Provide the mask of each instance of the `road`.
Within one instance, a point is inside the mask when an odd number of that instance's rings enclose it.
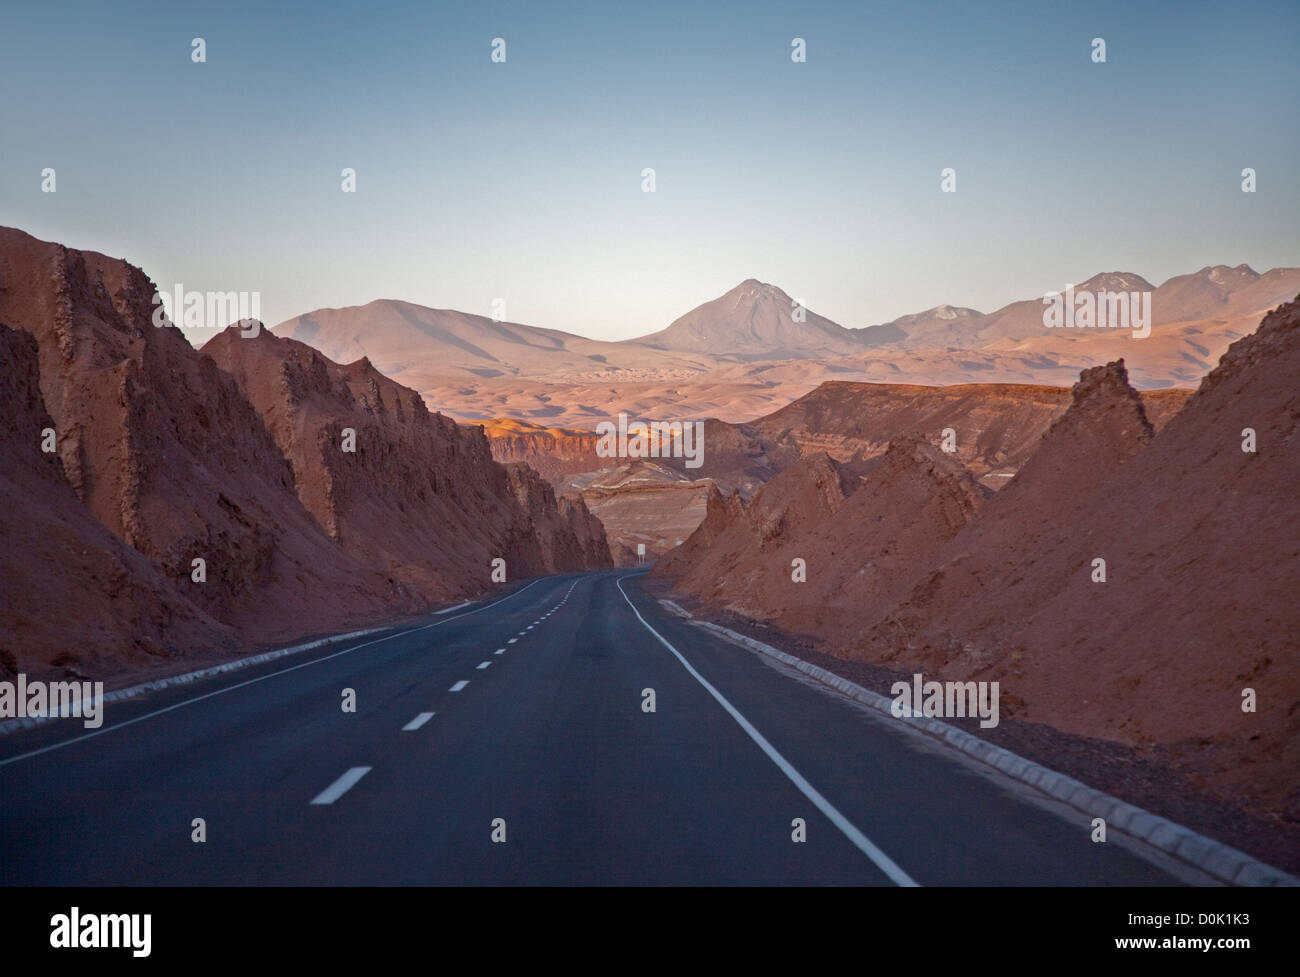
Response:
[[[106,707],[103,728],[93,732],[70,718],[0,737],[0,884],[173,883],[858,883],[888,885],[975,883],[1171,883],[1179,880],[1122,843],[1092,844],[1087,819],[1054,806],[1030,790],[899,729],[898,723],[693,626],[643,592],[638,574],[612,572],[548,577],[393,632],[314,650]],[[345,688],[355,691],[356,712],[341,709]],[[206,841],[191,840],[195,818],[204,819]],[[795,819],[802,819],[807,840],[795,842]],[[654,690],[654,712],[643,709],[646,689]]]

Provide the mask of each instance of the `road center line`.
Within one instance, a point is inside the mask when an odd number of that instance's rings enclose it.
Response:
[[[491,665],[491,661],[489,660],[480,663],[477,667],[478,670],[482,670],[487,668]]]
[[[469,684],[468,680],[459,680],[448,690],[451,692],[458,692],[464,689]]]
[[[1,767],[136,724],[183,707],[316,664],[321,663],[369,646],[446,624],[491,608],[515,597],[540,581],[533,581],[516,591],[490,604],[427,625],[419,626],[346,648],[334,653],[194,697],[122,722],[12,757],[0,761]]]
[[[732,717],[785,775],[845,836],[894,882],[902,887],[919,885],[846,818],[790,764],[732,704],[693,667],[680,652],[645,620],[621,585],[626,576],[616,579],[616,585],[637,618],[648,631],[673,654],[686,669]]]
[[[411,731],[418,730],[434,716],[435,712],[422,712],[404,726],[402,727],[403,731]]]
[[[327,805],[332,804],[371,771],[372,767],[353,767],[344,774],[311,801],[311,805]]]

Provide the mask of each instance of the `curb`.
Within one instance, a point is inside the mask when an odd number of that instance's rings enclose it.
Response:
[[[108,693],[102,697],[102,704],[132,698],[142,694],[189,683],[215,675],[238,670],[311,649],[392,629],[392,627],[378,627],[330,636],[306,643],[262,653],[233,661],[183,674],[156,680]],[[13,718],[0,722],[0,735],[35,726],[64,716],[42,716]]]
[[[1300,879],[1181,825],[1092,788],[1079,781],[992,744],[944,722],[928,717],[895,717],[891,711],[892,700],[826,670],[752,638],[710,622],[697,620],[673,601],[661,601],[672,613],[690,619],[690,623],[747,649],[767,655],[880,712],[917,733],[942,740],[962,752],[1062,802],[1088,816],[1103,818],[1108,826],[1115,827],[1226,883],[1253,886],[1300,886]]]

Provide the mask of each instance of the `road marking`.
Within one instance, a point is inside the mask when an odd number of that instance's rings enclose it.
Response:
[[[332,804],[371,771],[372,767],[353,767],[311,801],[311,805],[327,805]]]
[[[500,655],[505,653],[506,649],[504,648],[499,648],[493,653],[496,655]]]
[[[469,601],[465,601],[444,609],[435,612],[436,615],[445,615],[461,608],[467,606],[472,602]]]
[[[418,730],[434,716],[435,712],[422,712],[404,726],[402,727],[403,731],[411,731]]]
[[[464,689],[469,684],[468,680],[459,680],[448,690],[451,692],[458,692]]]
[[[489,659],[480,663],[477,667],[478,670],[482,670],[488,668],[491,663]]]
[[[305,662],[176,703],[131,719],[0,761],[1,767],[139,723],[189,705],[316,664],[324,662],[372,645],[420,631],[432,628],[479,613],[515,597],[540,581],[533,581],[516,591],[492,603],[437,622],[416,627],[359,644],[322,657]]]
[[[508,644],[512,644],[517,642],[518,638],[510,638],[512,639],[508,639]]]
[[[845,836],[894,882],[902,887],[919,885],[846,818],[791,765],[733,705],[692,666],[680,652],[645,620],[621,586],[625,577],[616,579],[616,584],[628,605],[642,625],[670,651],[688,671],[732,717],[783,773]]]

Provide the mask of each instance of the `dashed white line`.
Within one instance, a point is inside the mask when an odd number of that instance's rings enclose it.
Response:
[[[469,684],[468,680],[460,680],[453,685],[449,690],[451,692],[458,692],[464,689]]]
[[[494,602],[437,622],[412,628],[345,648],[337,652],[291,666],[173,704],[124,721],[11,757],[0,761],[2,767],[145,721],[187,706],[348,654],[357,650],[423,630],[431,629],[494,607],[517,596],[540,581],[534,580],[518,590]]]
[[[519,638],[510,638],[512,639],[508,639],[508,644],[512,644],[517,642]]]
[[[679,651],[647,622],[622,588],[622,578],[617,578],[616,584],[634,614],[647,630],[676,657],[688,672],[721,705],[792,783],[861,851],[894,882],[901,886],[917,886],[916,882],[879,848],[875,845],[805,779],[733,705],[693,667]]]
[[[417,730],[430,720],[436,714],[433,712],[422,712],[404,726],[402,727],[403,731],[412,731]]]
[[[478,670],[482,670],[487,668],[491,665],[491,661],[487,660],[480,663],[477,667]]]
[[[365,776],[373,768],[366,766],[364,767],[354,767],[350,769],[311,801],[311,805],[325,805],[332,804]]]
[[[499,655],[504,654],[506,650],[505,648],[498,648],[494,653],[494,654]]]

